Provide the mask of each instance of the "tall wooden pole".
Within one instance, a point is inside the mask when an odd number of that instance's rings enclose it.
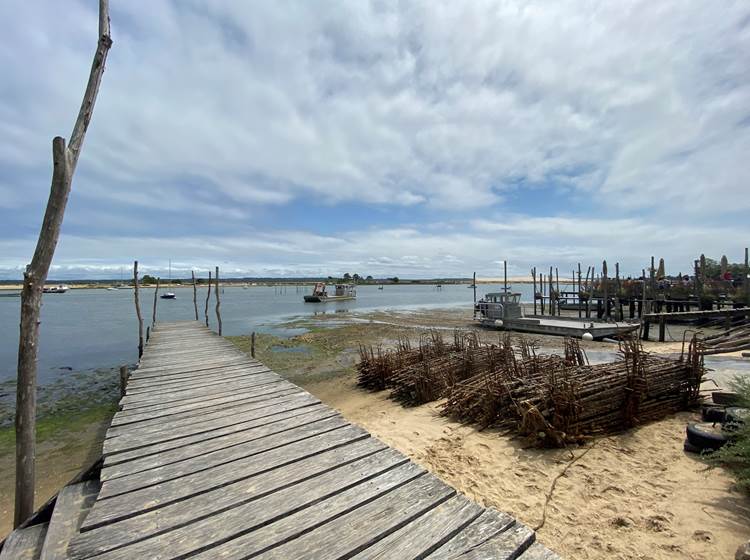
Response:
[[[608,275],[606,259],[603,263],[602,273],[603,291],[603,296],[605,308],[604,309],[605,318],[608,320],[610,319],[609,301],[608,288]]]
[[[507,273],[507,260],[504,260],[504,291],[507,295],[508,290]]]
[[[215,311],[217,319],[218,329],[218,333],[221,337],[222,333],[222,321],[220,311],[220,299],[219,276],[219,268],[217,265],[215,268],[215,292],[216,302]]]
[[[138,263],[137,259],[134,263],[133,271],[134,279],[134,300],[138,322],[138,332],[139,338],[138,351],[139,361],[143,354],[144,342],[143,329],[144,327],[140,304],[139,291],[138,268]]]
[[[750,265],[748,248],[745,248],[744,273],[743,283],[745,302],[746,305],[750,305]]]
[[[582,272],[581,268],[581,264],[579,261],[578,266],[578,276],[577,280],[578,296],[578,314],[579,318],[582,318],[582,304],[580,294],[581,296],[581,278]]]
[[[40,314],[42,299],[42,290],[47,278],[58,240],[67,202],[72,186],[72,180],[97,97],[108,52],[112,44],[110,34],[108,0],[99,0],[99,38],[82,103],[67,147],[64,138],[54,137],[52,144],[53,167],[50,193],[36,248],[30,264],[26,268],[21,296],[21,304],[15,425],[16,441],[16,468],[14,526],[20,525],[33,513],[35,480],[36,386]]]
[[[158,276],[155,289],[153,301],[152,324],[152,329],[156,323],[158,294],[160,282],[160,278]]]
[[[477,293],[476,276],[476,272],[474,272],[473,275],[473,297],[474,303],[473,314],[473,318],[476,318],[476,311]]]
[[[209,271],[208,278],[208,286],[205,303],[205,323],[206,327],[209,327],[209,317],[208,312],[210,296],[211,293],[212,275],[211,271]]]
[[[536,268],[532,268],[531,273],[532,277],[533,289],[533,314],[536,315],[537,313],[537,302],[536,279]]]
[[[554,267],[550,266],[548,281],[549,305],[549,312],[551,316],[555,316],[554,299],[554,295],[553,272],[553,268]]]
[[[195,320],[198,321],[199,319],[197,303],[197,285],[196,283],[195,272],[191,270],[193,289],[193,300],[194,306]]]

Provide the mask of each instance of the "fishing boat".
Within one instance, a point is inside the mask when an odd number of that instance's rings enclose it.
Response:
[[[356,299],[356,290],[354,286],[350,284],[339,284],[335,285],[334,293],[330,294],[327,292],[325,283],[320,282],[315,284],[312,295],[304,295],[304,302],[320,302],[348,300]]]
[[[43,287],[43,293],[64,293],[68,291],[70,287],[60,284],[62,285],[54,286],[47,286]]]
[[[481,325],[490,328],[540,334],[575,337],[587,340],[600,340],[604,338],[618,338],[638,330],[640,326],[640,321],[613,322],[595,321],[588,319],[580,319],[569,317],[552,317],[524,316],[520,301],[521,293],[503,292],[488,293],[475,304],[475,312]]]
[[[176,299],[176,297],[175,293],[171,292],[166,292],[159,297],[162,299]]]

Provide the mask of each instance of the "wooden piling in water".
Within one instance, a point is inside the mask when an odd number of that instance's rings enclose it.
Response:
[[[477,299],[476,295],[477,291],[476,280],[476,272],[474,272],[473,275],[473,299],[475,306],[476,304]]]
[[[153,303],[152,322],[152,326],[156,324],[157,310],[157,304],[158,292],[160,283],[160,279],[161,278],[157,277],[157,281],[155,289]]]
[[[748,248],[745,248],[744,267],[743,289],[744,293],[745,303],[746,305],[750,305],[750,269],[749,252]]]
[[[144,345],[143,328],[144,327],[140,304],[139,293],[138,266],[138,261],[135,259],[133,268],[134,280],[134,300],[138,322],[138,333],[139,337],[138,348],[138,356],[140,361],[143,354]]]
[[[219,268],[217,265],[215,268],[215,292],[216,302],[215,311],[217,318],[218,329],[218,333],[221,337],[222,333],[222,321],[220,311],[220,299],[219,276]]]
[[[198,321],[199,319],[197,303],[197,287],[195,275],[195,272],[191,270],[193,290],[193,300],[194,306],[195,320]]]
[[[537,313],[537,306],[536,273],[536,268],[534,267],[531,271],[533,286],[533,314],[536,315]]]
[[[209,270],[208,277],[208,285],[206,298],[205,303],[205,323],[206,327],[209,327],[209,316],[208,312],[212,280],[212,274]]]
[[[128,369],[126,365],[121,365],[119,369],[120,393],[121,397],[124,397],[126,393],[126,388],[129,374],[128,373]]]
[[[606,261],[607,260],[603,261],[602,276],[603,289],[604,309],[604,316],[607,321],[611,320],[610,319],[610,307],[609,303],[608,282],[608,276],[607,265]]]

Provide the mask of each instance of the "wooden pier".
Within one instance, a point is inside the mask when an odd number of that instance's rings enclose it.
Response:
[[[100,477],[63,490],[76,499],[59,500],[49,521],[21,529],[10,536],[0,557],[87,559],[186,558],[342,559],[346,558],[417,559],[558,559],[556,555],[535,541],[535,533],[503,512],[479,506],[342,416],[299,387],[282,378],[197,322],[157,324],[139,366],[127,381],[126,393],[107,433]],[[20,556],[20,546],[27,546],[27,556]]]

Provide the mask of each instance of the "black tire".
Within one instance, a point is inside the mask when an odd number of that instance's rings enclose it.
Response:
[[[691,443],[686,439],[685,440],[683,446],[684,451],[690,453],[701,454],[702,450]]]
[[[717,430],[713,425],[705,423],[689,424],[686,429],[687,441],[694,446],[702,451],[709,450],[717,450],[727,443],[728,438]]]
[[[725,408],[723,407],[708,405],[704,405],[702,408],[702,418],[704,422],[720,423],[725,421]]]
[[[736,393],[728,391],[713,391],[712,394],[712,399],[713,403],[720,405],[731,406],[736,406],[739,402],[739,395]]]

